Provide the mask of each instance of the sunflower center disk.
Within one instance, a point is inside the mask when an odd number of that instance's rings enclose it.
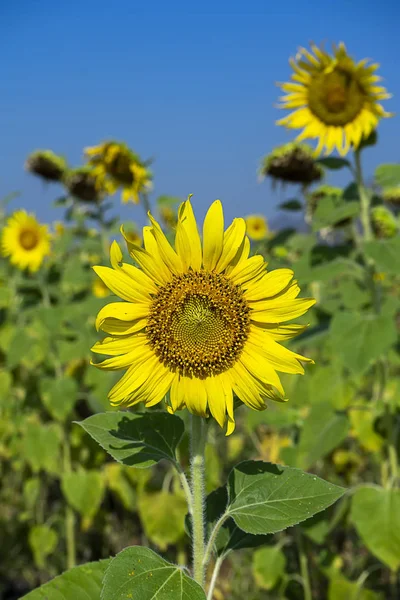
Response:
[[[311,111],[325,124],[335,126],[344,126],[354,120],[361,110],[368,99],[367,95],[353,74],[342,69],[336,68],[332,72],[326,73],[322,73],[315,77],[309,87],[309,106]]]
[[[39,238],[36,232],[30,229],[25,229],[23,230],[22,230],[19,236],[19,241],[22,247],[26,250],[31,250],[36,247]]]
[[[190,272],[174,277],[168,284],[161,288],[153,301],[146,331],[150,344],[165,366],[184,375],[196,377],[201,379],[221,373],[233,366],[240,355],[248,336],[250,320],[248,306],[239,287],[234,285],[223,275],[203,271],[195,272]]]

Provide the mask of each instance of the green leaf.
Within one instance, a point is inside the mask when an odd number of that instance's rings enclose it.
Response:
[[[234,550],[259,547],[271,541],[271,535],[254,535],[244,532],[237,526],[232,518],[228,518],[223,524],[218,533],[214,549],[218,555],[225,555]],[[206,520],[208,532],[210,534],[219,518],[225,513],[228,503],[228,491],[226,487],[221,487],[216,490],[207,496],[206,505]]]
[[[176,449],[184,432],[184,423],[179,417],[162,412],[134,413],[117,411],[102,413],[94,415],[79,423],[114,459],[126,465],[142,468],[151,467],[164,458],[176,463]]]
[[[386,240],[375,240],[364,244],[364,249],[367,255],[371,257],[375,261],[378,271],[389,274],[398,275],[400,272],[400,237],[396,237]]]
[[[351,164],[347,159],[336,157],[325,157],[327,158],[323,158],[316,160],[316,163],[322,165],[322,166],[332,170],[337,170],[342,168],[347,167],[351,168]]]
[[[281,210],[292,211],[300,211],[304,208],[302,203],[298,200],[296,199],[292,199],[280,204],[278,208]]]
[[[70,413],[73,409],[77,398],[78,387],[75,380],[67,376],[55,379],[51,378],[40,378],[40,389],[42,402],[50,414],[53,418],[62,422],[66,420]]]
[[[101,587],[104,574],[112,559],[108,559],[84,564],[67,571],[39,588],[26,595],[20,600],[100,600]]]
[[[375,171],[375,180],[377,184],[383,188],[390,187],[396,187],[400,185],[400,164],[384,164],[378,166]]]
[[[400,566],[400,489],[386,489],[379,487],[366,486],[356,490],[352,499],[351,518],[359,535],[370,552],[383,562],[395,572]]]
[[[315,476],[304,472],[298,469],[259,461],[246,461],[234,467],[229,476],[229,504],[227,513],[232,516],[236,524],[245,532],[256,534],[275,533],[298,523],[325,509],[332,504],[345,493],[345,489],[329,483]]]
[[[393,320],[390,315],[361,314],[356,312],[340,312],[333,316],[331,327],[331,342],[333,351],[340,356],[344,366],[357,374],[362,374],[369,366],[375,360],[383,354],[396,342],[397,336]]]
[[[12,377],[9,371],[4,370],[0,370],[0,405],[3,401],[7,401],[9,399],[8,397],[12,384]]]
[[[349,422],[347,418],[344,414],[333,413],[329,404],[323,403],[313,405],[309,414],[306,419],[301,435],[300,442],[297,447],[296,455],[297,459],[296,464],[300,467],[307,470],[320,459],[327,455],[338,446],[346,439],[349,429]]]
[[[42,470],[52,474],[59,474],[61,464],[60,447],[62,436],[62,432],[58,424],[54,423],[44,425],[38,422],[30,422],[28,421],[25,426],[23,436],[21,442],[21,455],[31,467],[34,473],[36,473]]]
[[[332,196],[328,196],[320,199],[318,202],[313,218],[313,231],[317,231],[320,229],[340,223],[340,221],[346,220],[358,216],[360,209],[359,201],[348,201]]]
[[[29,544],[33,554],[35,564],[39,568],[44,568],[46,563],[46,558],[55,550],[58,540],[56,532],[46,525],[38,525],[31,528],[29,534]]]
[[[269,590],[273,589],[278,582],[285,573],[286,561],[284,554],[279,546],[267,546],[256,551],[253,556],[252,567],[252,572],[258,587],[262,589]]]
[[[196,582],[187,575],[183,569],[166,561],[150,549],[144,547],[134,546],[126,548],[112,560],[105,574],[101,596],[101,600],[207,600],[204,591]]]
[[[330,580],[328,591],[328,600],[383,600],[382,595],[361,587],[355,582],[349,581],[341,575],[339,575]]]
[[[96,514],[102,502],[104,493],[104,479],[101,473],[97,471],[82,471],[84,470],[65,474],[62,478],[62,490],[64,495],[68,502],[74,509],[78,511],[83,518],[83,527],[87,528]]]
[[[184,537],[185,533],[185,518],[187,511],[187,505],[185,497],[180,493],[172,493],[162,491],[153,493],[141,493],[138,502],[138,509],[145,533],[147,538],[158,546],[164,552],[170,544],[174,544]]]

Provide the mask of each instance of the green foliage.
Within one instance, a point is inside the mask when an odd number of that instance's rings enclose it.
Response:
[[[317,477],[294,468],[255,461],[247,461],[236,466],[232,471],[229,477],[229,501],[227,513],[243,531],[254,534],[262,534],[273,533],[283,530],[304,520],[326,508],[332,504],[345,493],[345,489],[323,481]]]
[[[201,587],[185,573],[183,569],[164,560],[150,549],[138,546],[126,548],[112,560],[105,574],[101,596],[101,600],[123,600],[130,598],[140,600],[151,600],[157,598],[157,600],[205,600],[206,597]]]
[[[46,584],[23,597],[23,600],[44,600],[48,599],[55,600],[77,600],[81,598],[87,600],[100,600],[101,583],[105,572],[112,559],[98,561],[85,564],[67,571]]]
[[[368,549],[379,559],[396,572],[400,566],[400,489],[385,489],[378,487],[362,487],[356,490],[352,500],[351,518],[358,532]]]
[[[141,494],[138,503],[138,509],[143,525],[145,533],[149,540],[156,544],[160,550],[165,551],[169,545],[177,543],[184,537],[185,529],[185,517],[187,510],[186,498],[180,493],[161,492],[145,493]]]
[[[104,480],[101,473],[94,471],[81,471],[65,473],[62,479],[62,491],[68,502],[83,518],[83,528],[88,527],[96,514],[101,504],[104,493]]]
[[[29,533],[29,544],[32,550],[35,563],[39,568],[44,568],[46,559],[55,549],[57,544],[58,538],[56,532],[45,525],[39,525],[32,528]]]
[[[278,546],[259,548],[253,555],[253,566],[252,564],[253,575],[259,588],[267,590],[273,589],[285,572],[286,560],[282,549]]]
[[[166,459],[175,462],[176,458],[175,451],[183,435],[184,427],[183,422],[179,417],[160,412],[148,413],[109,412],[92,416],[79,424],[114,458],[125,465],[146,468],[152,466],[162,459]]]

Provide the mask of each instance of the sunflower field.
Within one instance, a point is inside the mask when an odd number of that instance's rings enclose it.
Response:
[[[329,51],[313,44],[290,60],[291,80],[281,84],[280,108],[288,112],[277,123],[298,137],[263,157],[257,175],[267,191],[282,185],[291,197],[278,207],[298,225],[272,230],[263,214],[240,214],[228,224],[223,211],[230,199],[210,200],[203,223],[196,215],[196,194],[183,198],[151,194],[158,167],[121,141],[109,139],[83,149],[83,164],[75,168],[50,149],[31,150],[24,169],[50,186],[61,185],[64,194],[53,202],[64,211],[64,219],[46,225],[23,208],[23,199],[10,192],[0,204],[0,600],[271,600],[398,600],[400,596],[400,164],[376,164],[373,180],[367,181],[363,169],[365,155],[379,142],[379,122],[395,116],[381,105],[391,96],[381,84],[377,65],[367,60],[355,61],[342,42]],[[132,214],[145,211],[146,226],[109,216],[120,195],[123,203],[133,203]],[[339,172],[346,184],[337,188],[329,183]]]

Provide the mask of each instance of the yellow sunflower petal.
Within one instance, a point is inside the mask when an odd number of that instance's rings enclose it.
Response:
[[[205,218],[203,228],[203,265],[205,269],[210,271],[214,270],[223,250],[224,228],[224,219],[222,205],[220,201],[216,200],[211,206],[208,211]]]

